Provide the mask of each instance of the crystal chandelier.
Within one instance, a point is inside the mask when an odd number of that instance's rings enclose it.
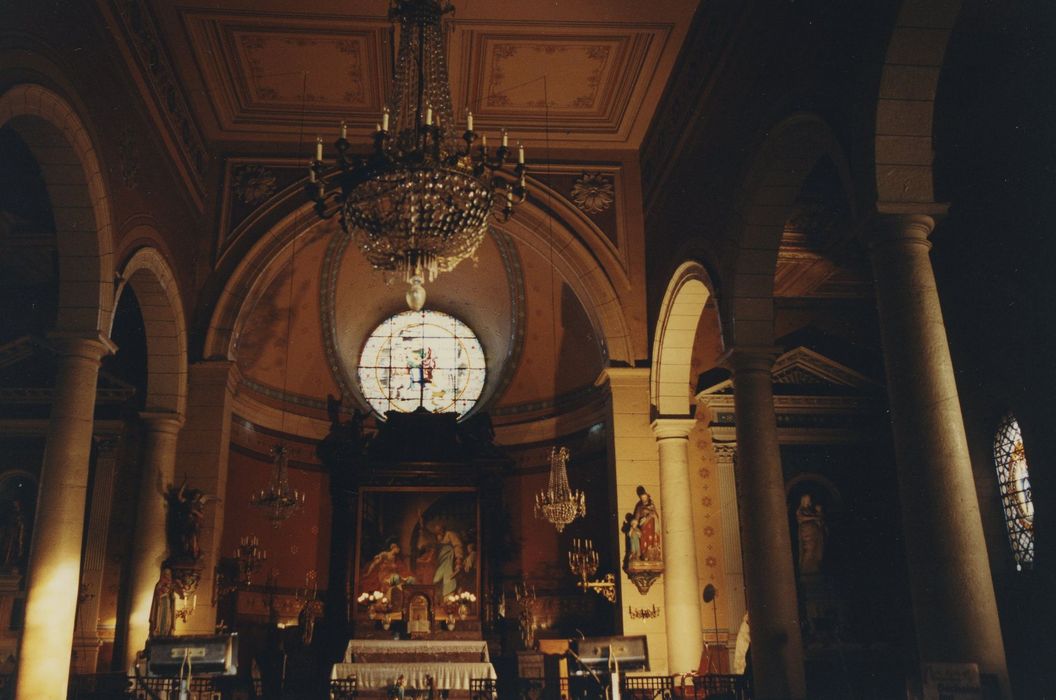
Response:
[[[287,451],[286,447],[280,443],[273,447],[272,452],[274,459],[271,479],[268,489],[259,491],[250,498],[251,505],[265,509],[268,519],[272,521],[273,526],[277,527],[296,512],[305,502],[305,494],[290,487],[288,476]]]
[[[489,152],[486,135],[475,133],[472,112],[466,112],[466,132],[455,134],[441,17],[454,9],[450,3],[439,0],[393,0],[388,16],[401,30],[390,100],[373,135],[373,151],[367,156],[352,154],[344,122],[335,145],[336,168],[324,161],[323,140],[317,138],[315,157],[310,164],[307,190],[323,220],[338,214],[342,229],[349,234],[375,269],[395,272],[410,285],[406,298],[411,309],[420,310],[425,302],[424,284],[474,253],[486,233],[489,216],[494,212],[502,221],[508,220],[514,207],[526,198],[524,147],[517,147],[517,164],[510,169],[504,167],[513,156],[505,129],[498,148]]]
[[[581,491],[572,491],[569,486],[567,475],[566,464],[569,457],[569,450],[564,447],[553,447],[550,456],[550,472],[548,488],[536,494],[535,505],[535,517],[544,519],[552,523],[559,533],[576,518],[586,514],[585,494]]]

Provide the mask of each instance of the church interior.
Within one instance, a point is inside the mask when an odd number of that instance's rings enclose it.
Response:
[[[1046,698],[1056,691],[1056,473],[1051,401],[1056,392],[1056,283],[1056,12],[1049,2],[970,0],[698,0],[528,2],[465,0],[10,0],[0,21],[0,698],[659,698]]]

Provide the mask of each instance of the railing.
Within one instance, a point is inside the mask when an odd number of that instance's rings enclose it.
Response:
[[[470,680],[470,688],[471,700],[496,700],[498,696],[498,689],[496,680],[489,678],[475,678]]]
[[[356,677],[347,677],[349,678],[332,679],[330,685],[330,696],[331,700],[352,700],[358,696],[358,685]]]

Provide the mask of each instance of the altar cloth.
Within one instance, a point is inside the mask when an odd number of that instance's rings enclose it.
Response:
[[[373,640],[353,639],[348,642],[343,663],[370,663],[415,661],[490,662],[487,644],[482,640]],[[417,656],[417,659],[406,659],[411,655]]]
[[[411,663],[338,663],[333,666],[331,678],[336,679],[356,677],[359,689],[380,689],[391,687],[399,675],[404,675],[406,687],[422,689],[427,688],[426,677],[432,675],[437,689],[450,690],[470,690],[470,679],[484,678],[497,679],[497,673],[490,662],[426,662]]]

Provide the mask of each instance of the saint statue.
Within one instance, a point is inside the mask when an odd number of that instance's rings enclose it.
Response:
[[[812,496],[808,493],[804,493],[800,498],[800,502],[795,514],[798,530],[798,554],[800,575],[812,575],[820,573],[822,560],[824,556],[825,534],[825,523],[823,510],[821,504],[814,504]]]
[[[0,564],[6,567],[19,566],[23,561],[25,553],[26,537],[26,525],[21,501],[16,499],[9,502],[6,507],[0,533]]]
[[[180,487],[171,486],[166,494],[168,506],[168,514],[166,526],[170,560],[177,562],[197,562],[201,556],[199,537],[200,531],[205,518],[205,506],[209,499],[202,490],[187,487],[186,478]]]
[[[636,539],[639,558],[646,561],[662,561],[662,553],[659,514],[651,496],[643,486],[639,485],[636,492],[639,500],[636,504],[629,523],[628,534],[630,538],[629,549],[633,549]]]
[[[149,617],[149,637],[163,637],[172,636],[175,631],[175,605],[176,589],[173,581],[172,570],[167,567],[163,567],[159,579],[155,586]]]

